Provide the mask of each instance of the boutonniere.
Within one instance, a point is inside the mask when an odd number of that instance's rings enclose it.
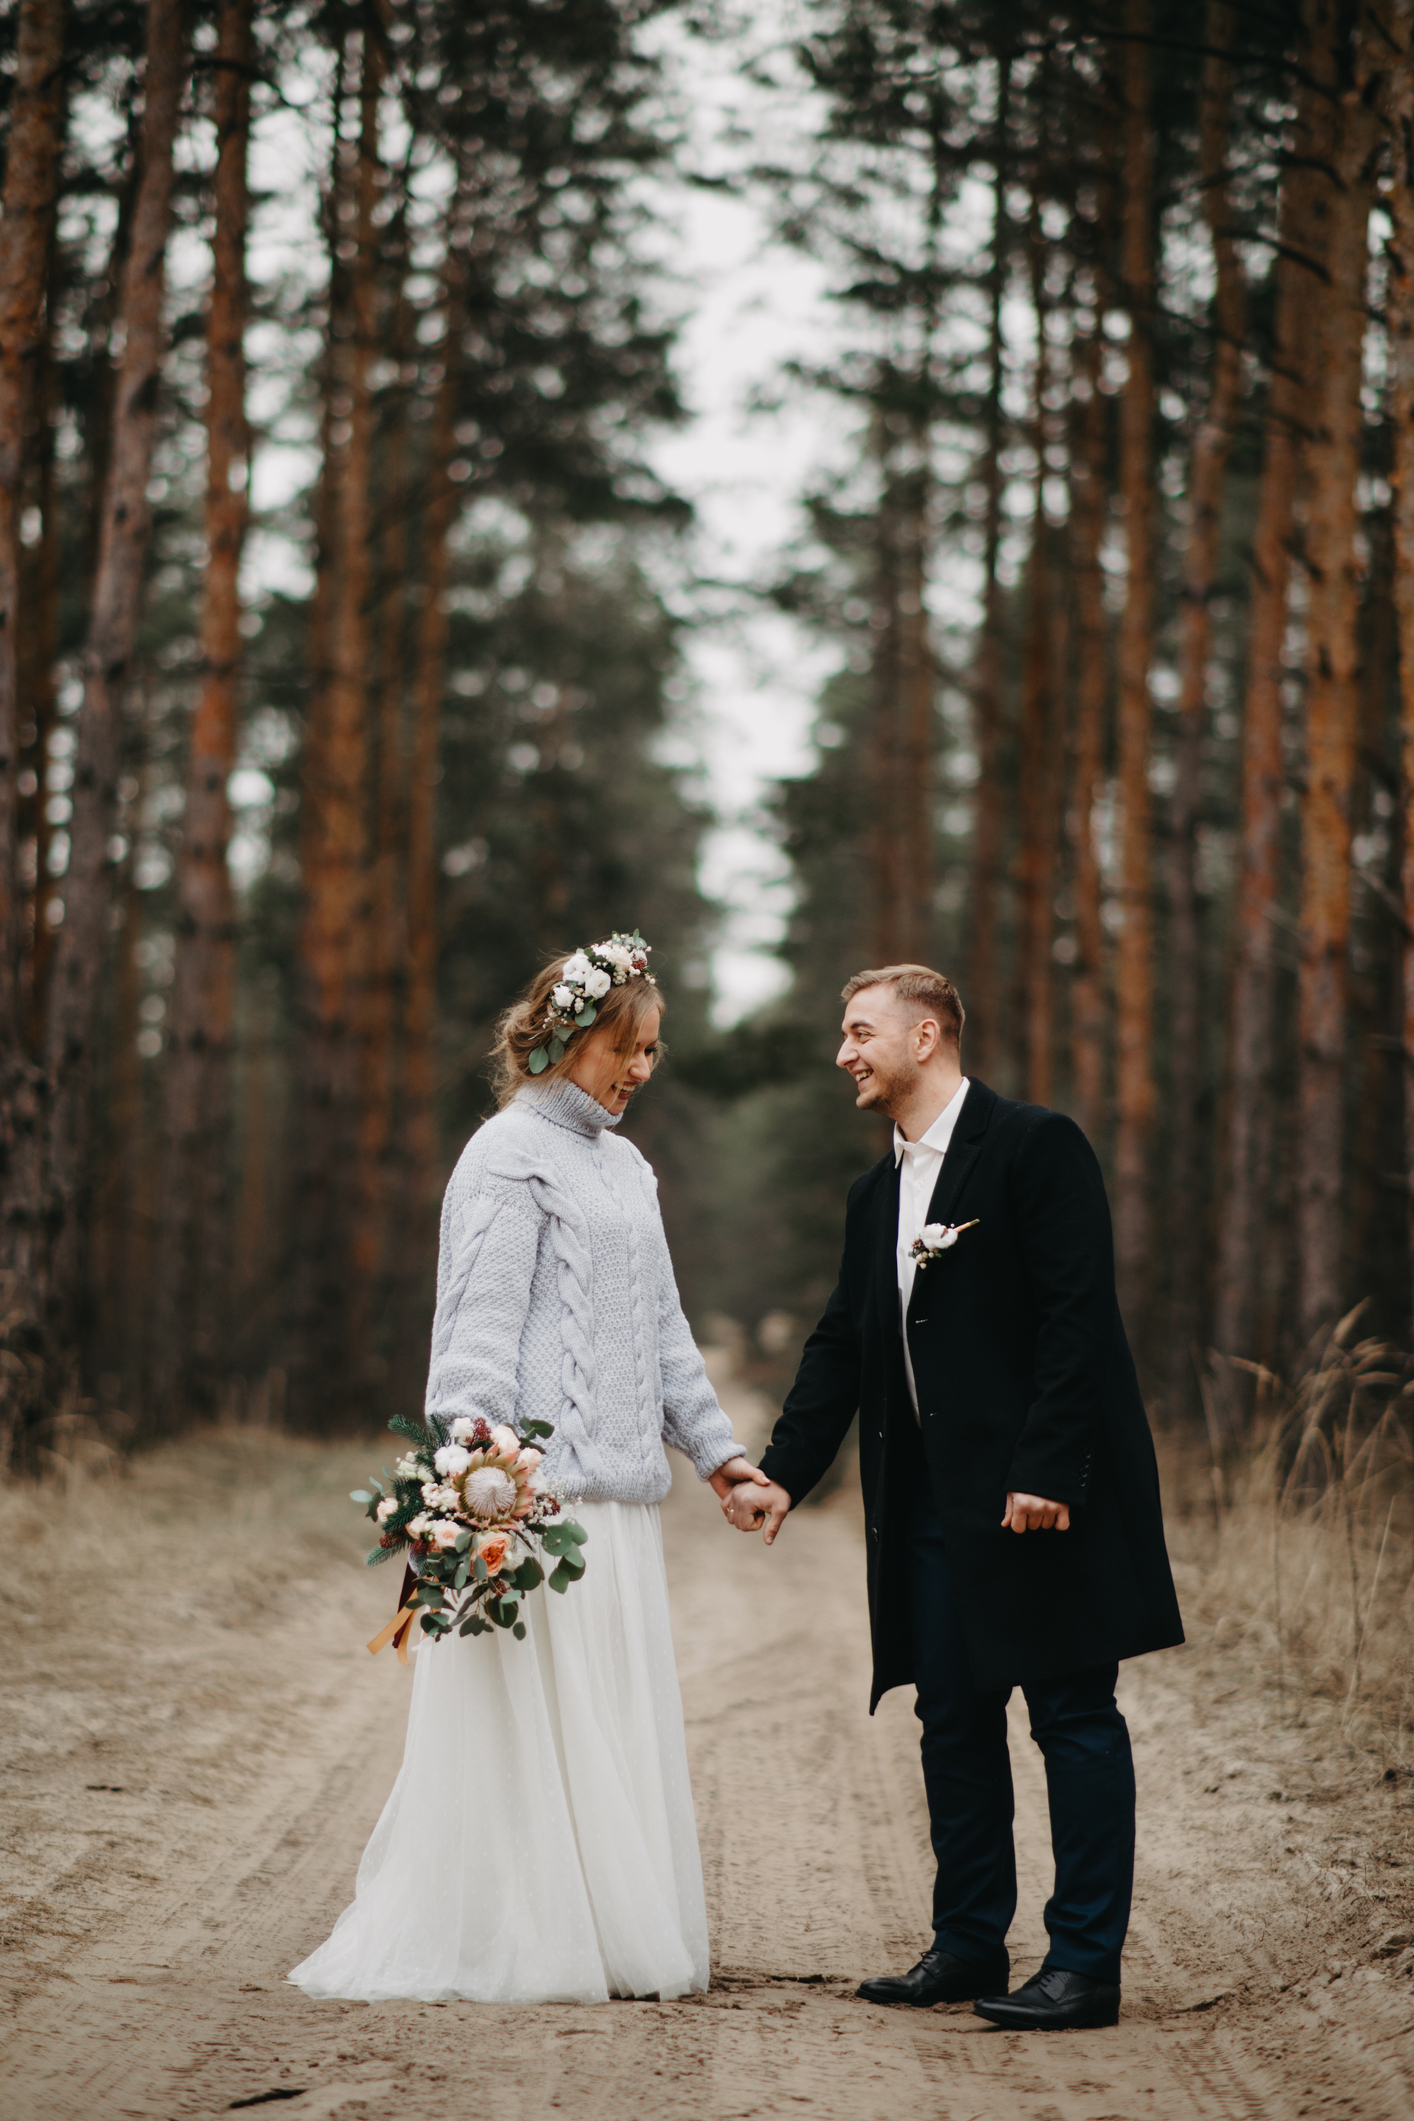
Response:
[[[937,1223],[927,1224],[909,1249],[908,1257],[913,1260],[920,1271],[953,1246],[964,1231],[977,1225],[979,1218],[958,1226]]]

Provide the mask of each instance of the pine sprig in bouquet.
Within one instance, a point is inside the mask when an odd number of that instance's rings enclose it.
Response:
[[[584,1574],[586,1531],[563,1514],[560,1500],[533,1484],[543,1453],[506,1424],[491,1426],[482,1419],[457,1418],[448,1425],[431,1415],[425,1424],[398,1415],[387,1426],[414,1446],[396,1465],[392,1477],[351,1493],[379,1529],[378,1543],[365,1558],[370,1567],[404,1553],[415,1582],[394,1622],[369,1647],[374,1650],[395,1639],[402,1657],[413,1618],[434,1641],[453,1632],[474,1636],[500,1626],[522,1640],[527,1630],[518,1612],[522,1597],[548,1579],[534,1548],[555,1559],[548,1586],[561,1594]],[[554,1433],[549,1422],[525,1420],[525,1438],[545,1439]]]

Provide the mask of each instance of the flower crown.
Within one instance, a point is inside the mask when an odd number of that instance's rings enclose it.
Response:
[[[544,1024],[545,1040],[528,1055],[529,1072],[537,1075],[560,1061],[572,1034],[595,1023],[598,1002],[615,986],[620,986],[637,977],[657,985],[646,966],[650,949],[636,929],[630,934],[615,932],[610,938],[577,951],[566,960],[550,996]]]

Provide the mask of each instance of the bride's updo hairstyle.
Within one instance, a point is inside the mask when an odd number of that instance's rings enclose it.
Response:
[[[629,978],[621,985],[613,985],[596,1001],[593,1027],[574,1030],[558,1059],[550,1058],[537,1069],[532,1066],[532,1056],[547,1050],[547,1025],[553,994],[573,953],[558,953],[538,972],[498,1021],[492,1053],[492,1079],[499,1106],[503,1108],[526,1086],[552,1083],[568,1074],[587,1039],[605,1028],[620,1052],[631,1052],[648,1017],[666,1008],[662,992],[652,980],[641,976]]]

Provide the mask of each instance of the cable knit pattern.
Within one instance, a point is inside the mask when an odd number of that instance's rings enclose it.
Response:
[[[664,1440],[686,1453],[703,1479],[741,1449],[708,1381],[680,1305],[650,1165],[631,1144],[612,1136],[613,1117],[596,1100],[563,1078],[545,1087],[528,1087],[471,1138],[451,1177],[443,1206],[427,1410],[443,1419],[481,1415],[491,1422],[541,1418],[556,1425],[543,1468],[547,1483],[566,1497],[648,1503],[661,1501],[672,1485]]]

